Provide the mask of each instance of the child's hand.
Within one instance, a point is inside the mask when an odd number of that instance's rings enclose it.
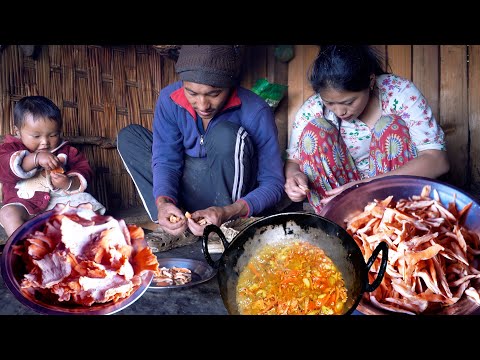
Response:
[[[47,151],[39,151],[36,158],[36,165],[40,166],[46,170],[52,170],[62,165],[62,163],[59,158],[55,155]]]
[[[66,175],[64,174],[51,172],[50,174],[51,182],[55,189],[61,189],[65,190],[69,188],[71,179]]]

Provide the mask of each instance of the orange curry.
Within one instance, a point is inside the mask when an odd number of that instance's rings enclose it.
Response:
[[[237,304],[240,314],[247,315],[277,315],[281,314],[290,315],[310,314],[315,315],[321,315],[342,314],[347,297],[347,291],[342,275],[333,262],[320,248],[307,242],[297,241],[286,244],[267,245],[251,258],[246,266],[240,273],[236,291]]]

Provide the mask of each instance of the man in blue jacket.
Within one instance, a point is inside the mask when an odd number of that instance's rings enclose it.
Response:
[[[266,102],[252,91],[239,86],[239,77],[241,69],[241,48],[233,45],[184,45],[180,49],[175,69],[181,80],[162,89],[156,105],[153,122],[153,133],[139,125],[130,125],[120,131],[117,138],[117,147],[124,164],[132,178],[150,217],[165,231],[173,235],[178,235],[189,229],[194,235],[201,236],[206,222],[219,226],[230,219],[257,215],[269,210],[282,199],[285,181],[276,125],[273,112]],[[191,213],[191,219],[185,216],[186,212]]]

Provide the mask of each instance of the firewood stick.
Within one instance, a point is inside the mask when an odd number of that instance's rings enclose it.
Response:
[[[104,137],[96,136],[64,136],[63,139],[68,141],[70,144],[91,145],[96,145],[102,148],[108,149],[112,148],[116,148],[116,140]],[[4,136],[0,134],[0,142],[3,142]]]

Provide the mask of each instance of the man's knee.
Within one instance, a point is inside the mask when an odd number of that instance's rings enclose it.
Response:
[[[126,150],[127,146],[129,149],[133,143],[137,145],[147,136],[148,130],[142,126],[138,124],[131,124],[119,130],[117,137],[117,148],[119,152]]]
[[[133,132],[132,127],[137,126],[136,124],[131,124],[133,125],[128,125],[124,128],[120,129],[117,135],[117,147],[118,151],[122,151],[123,149],[124,144],[128,142],[128,141],[131,137]]]
[[[130,124],[119,130],[117,137],[118,141],[122,141],[127,140],[131,138],[142,131],[144,127],[138,124]]]

